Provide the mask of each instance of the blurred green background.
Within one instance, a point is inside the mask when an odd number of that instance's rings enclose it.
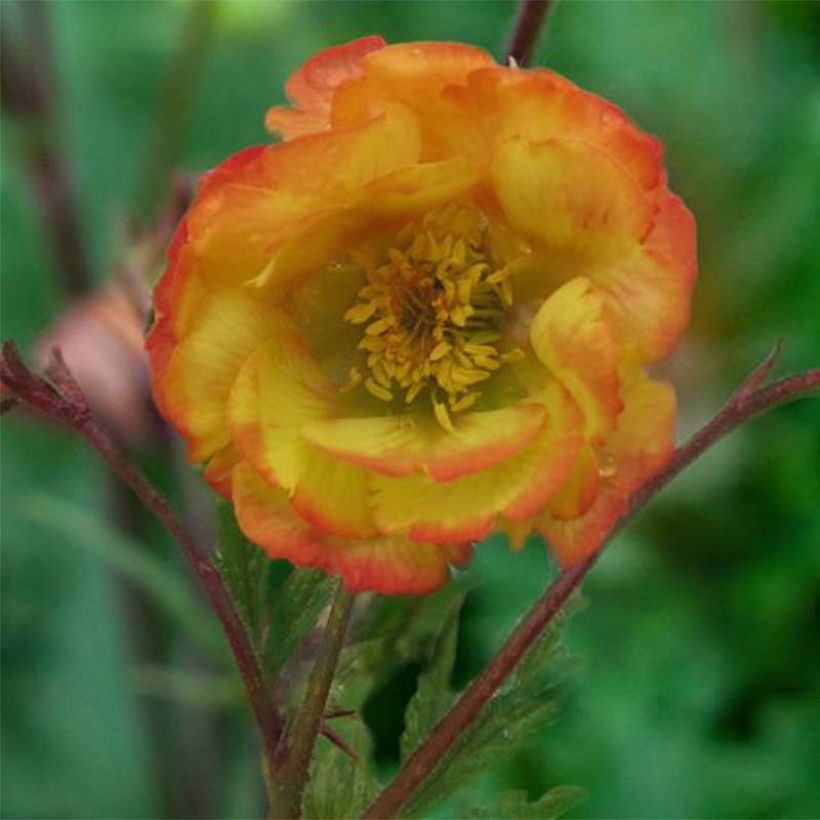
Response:
[[[566,640],[579,663],[565,683],[560,719],[525,751],[510,756],[473,786],[477,796],[516,786],[536,796],[552,784],[584,786],[587,798],[572,811],[575,817],[820,817],[820,404],[809,399],[777,410],[724,441],[670,487],[611,547],[584,587],[590,606],[572,622]],[[245,817],[259,814],[256,740],[233,682],[211,656],[220,641],[172,549],[76,439],[17,413],[2,422],[2,812],[4,817]],[[319,49],[373,32],[399,40],[454,39],[501,51],[516,8],[511,2],[78,2],[62,1],[30,12],[35,3],[2,3],[4,48],[53,72],[52,110],[44,117],[5,97],[2,118],[2,333],[28,351],[69,302],[32,182],[33,145],[48,144],[66,164],[93,279],[101,283],[133,257],[122,245],[125,215],[152,216],[169,190],[171,165],[198,174],[240,148],[266,140],[261,120],[267,107],[282,100],[286,75]],[[672,185],[694,211],[699,224],[700,274],[691,333],[664,372],[680,389],[680,437],[694,430],[783,335],[781,372],[816,366],[820,357],[820,4],[809,2],[612,2],[558,2],[536,60],[613,101],[665,142]],[[542,547],[534,543],[517,556],[492,539],[477,549],[462,626],[456,674],[462,684],[480,668],[542,587],[548,571]],[[381,772],[395,766],[401,712],[418,667],[399,667],[365,708]],[[195,474],[180,490],[178,450],[149,439],[138,446],[146,468],[204,521],[206,505]]]

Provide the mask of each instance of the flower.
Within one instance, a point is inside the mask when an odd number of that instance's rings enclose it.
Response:
[[[499,528],[518,546],[532,529],[542,532],[565,566],[594,552],[637,486],[667,461],[673,446],[675,399],[671,386],[647,377],[644,367],[668,356],[687,323],[696,269],[694,221],[682,201],[668,191],[661,146],[612,105],[550,71],[499,66],[481,49],[450,43],[387,44],[373,36],[318,54],[291,77],[286,88],[294,107],[273,107],[265,120],[285,141],[239,152],[207,175],[170,251],[170,263],[155,292],[156,322],[148,339],[156,404],[187,440],[191,461],[204,463],[206,480],[233,502],[242,531],[272,556],[342,574],[349,589],[421,594],[446,582],[449,565],[467,561],[472,543]]]

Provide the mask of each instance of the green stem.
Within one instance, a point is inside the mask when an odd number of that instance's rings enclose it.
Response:
[[[272,772],[269,784],[275,817],[298,818],[301,812],[301,802],[308,776],[308,771],[317,737],[320,732],[331,685],[342,648],[355,597],[348,594],[340,578],[328,618],[319,652],[309,679],[302,707],[295,719],[287,740],[287,746],[281,768]]]

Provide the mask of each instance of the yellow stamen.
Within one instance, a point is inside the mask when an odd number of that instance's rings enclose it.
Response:
[[[499,347],[506,310],[513,302],[510,268],[495,265],[483,215],[475,207],[453,202],[402,228],[395,236],[393,246],[385,250],[374,244],[350,254],[350,260],[362,271],[365,281],[353,306],[344,314],[345,321],[365,328],[357,347],[363,351],[367,367],[352,369],[348,383],[341,389],[348,390],[360,383],[373,396],[389,403],[400,397],[409,405],[425,389],[430,391],[433,413],[442,428],[453,430],[450,412],[461,412],[473,406],[482,394],[473,387],[489,378],[507,361],[515,361],[521,350],[504,351]]]

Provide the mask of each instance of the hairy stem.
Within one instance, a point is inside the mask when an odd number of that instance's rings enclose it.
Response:
[[[287,739],[287,745],[280,770],[272,772],[274,813],[276,817],[295,818],[300,816],[302,798],[307,780],[309,766],[318,734],[321,730],[329,692],[342,648],[354,601],[354,597],[346,592],[343,583],[339,579],[317,658],[308,681],[304,701]]]
[[[513,31],[511,35],[505,51],[507,62],[511,60],[521,67],[529,64],[550,7],[553,0],[521,0]]]
[[[382,792],[364,814],[364,818],[385,818],[395,816],[448,752],[514,670],[519,661],[557,614],[573,590],[577,588],[611,538],[671,480],[705,451],[739,426],[767,410],[820,389],[820,368],[785,378],[764,387],[758,386],[772,365],[771,356],[744,383],[724,407],[676,452],[663,470],[648,480],[632,494],[626,514],[613,525],[598,551],[579,564],[565,569],[546,591],[511,635],[489,665],[473,682]]]

